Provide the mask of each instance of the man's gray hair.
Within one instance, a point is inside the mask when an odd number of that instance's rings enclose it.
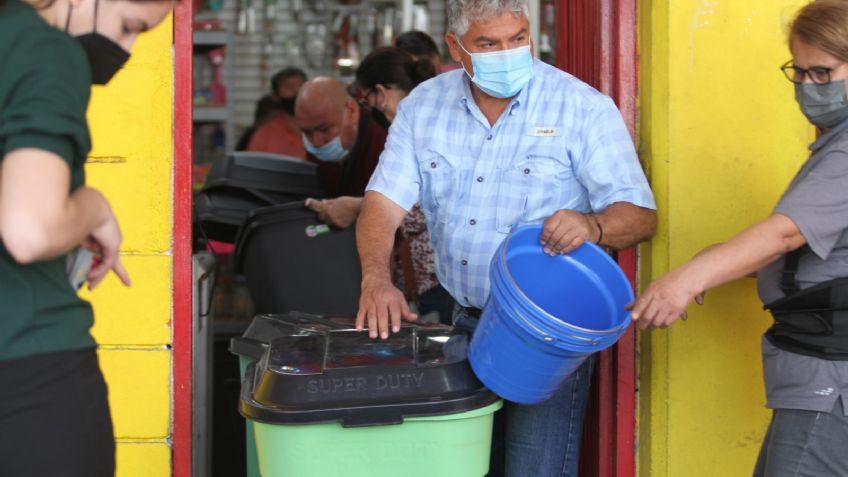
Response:
[[[464,35],[468,30],[472,22],[490,19],[501,15],[505,13],[512,13],[524,16],[529,20],[529,8],[527,0],[447,0],[448,30],[459,36]]]

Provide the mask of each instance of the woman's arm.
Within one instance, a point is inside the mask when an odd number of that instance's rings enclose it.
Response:
[[[70,170],[66,162],[52,152],[31,148],[22,148],[10,152],[0,163],[0,239],[13,258],[18,262],[24,264],[57,257],[62,255],[84,242],[101,254],[102,263],[93,269],[89,278],[91,286],[95,286],[110,269],[114,269],[121,279],[128,285],[129,280],[118,258],[118,249],[122,239],[116,220],[108,203],[101,193],[92,188],[82,187],[69,194]]]
[[[668,327],[685,314],[686,307],[693,298],[711,288],[745,276],[762,268],[787,253],[804,245],[806,241],[796,224],[787,215],[775,214],[767,219],[748,228],[725,243],[711,246],[700,252],[690,261],[656,280],[638,298],[632,306],[632,317],[642,329],[653,327]]]

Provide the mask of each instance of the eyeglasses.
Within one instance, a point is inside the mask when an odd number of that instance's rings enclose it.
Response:
[[[804,82],[804,77],[809,77],[814,84],[824,85],[831,83],[831,74],[834,68],[819,66],[814,66],[807,69],[796,66],[790,60],[781,67],[781,69],[788,80],[796,84],[800,84]]]
[[[374,92],[373,90],[366,91],[360,88],[357,83],[353,83],[348,86],[347,91],[350,96],[361,106],[367,110],[369,110],[371,107],[368,101],[368,96]]]

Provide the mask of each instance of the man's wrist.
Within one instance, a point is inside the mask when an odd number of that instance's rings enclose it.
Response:
[[[601,245],[603,238],[604,233],[603,228],[597,215],[593,214],[587,214],[587,217],[591,218],[590,222],[593,229],[591,233],[594,238],[593,242],[597,245]]]
[[[376,271],[368,273],[363,272],[362,279],[362,287],[378,285],[382,285],[387,283],[392,284],[391,277],[388,271],[388,267],[386,267],[387,271],[385,272],[378,272]]]

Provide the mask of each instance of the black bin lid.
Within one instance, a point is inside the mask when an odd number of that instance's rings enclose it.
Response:
[[[255,421],[277,424],[290,424],[338,421],[347,427],[402,423],[405,417],[438,415],[460,413],[487,406],[499,399],[476,378],[467,361],[468,334],[443,325],[424,326],[406,324],[387,340],[371,339],[367,333],[348,328],[303,330],[299,333],[274,338],[259,360],[248,367],[242,385],[241,414]]]
[[[235,151],[214,161],[205,182],[203,190],[225,187],[243,188],[263,191],[305,195],[306,196],[324,196],[319,183],[316,165],[298,158],[270,153],[247,151]]]
[[[319,315],[296,312],[286,314],[261,314],[256,316],[242,335],[231,339],[230,344],[230,352],[237,355],[244,356],[259,360],[272,341],[281,337],[308,334],[320,333],[330,329],[342,329],[351,328],[352,320],[348,318],[329,318]]]

